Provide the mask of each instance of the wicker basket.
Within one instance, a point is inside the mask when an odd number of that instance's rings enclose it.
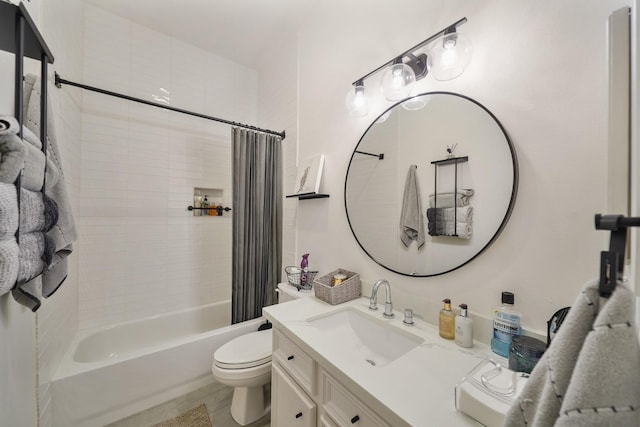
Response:
[[[339,269],[314,280],[315,296],[319,299],[332,305],[343,303],[361,297],[361,284],[359,274],[343,269]],[[333,286],[333,276],[337,274],[343,274],[348,278],[337,286]]]
[[[287,275],[289,284],[299,289],[308,290],[312,289],[313,282],[316,275],[317,275],[318,271],[308,271],[306,281],[301,280],[302,273],[300,268],[292,266],[288,266],[284,268]]]

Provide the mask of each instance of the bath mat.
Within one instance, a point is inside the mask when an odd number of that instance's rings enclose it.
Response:
[[[186,412],[179,416],[152,426],[154,427],[212,427],[205,404],[202,404]]]

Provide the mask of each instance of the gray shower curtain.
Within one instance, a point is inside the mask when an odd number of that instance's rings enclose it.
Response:
[[[281,138],[234,127],[232,131],[233,171],[233,241],[232,278],[232,324],[262,316],[262,307],[275,303],[275,290],[281,276],[282,252],[282,199]]]

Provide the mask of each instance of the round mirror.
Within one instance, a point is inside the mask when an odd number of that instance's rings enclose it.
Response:
[[[457,269],[474,259],[496,239],[506,224],[515,202],[518,180],[517,160],[514,148],[501,124],[491,112],[474,100],[458,94],[445,92],[429,92],[405,100],[391,107],[371,124],[360,140],[351,157],[345,181],[345,207],[350,227],[359,245],[376,263],[399,274],[421,277],[440,275]]]

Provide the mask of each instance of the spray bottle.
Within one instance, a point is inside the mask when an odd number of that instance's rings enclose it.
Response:
[[[303,254],[302,256],[301,265],[300,263],[301,273],[300,284],[302,287],[306,287],[307,285],[308,262],[308,258],[309,254]]]

